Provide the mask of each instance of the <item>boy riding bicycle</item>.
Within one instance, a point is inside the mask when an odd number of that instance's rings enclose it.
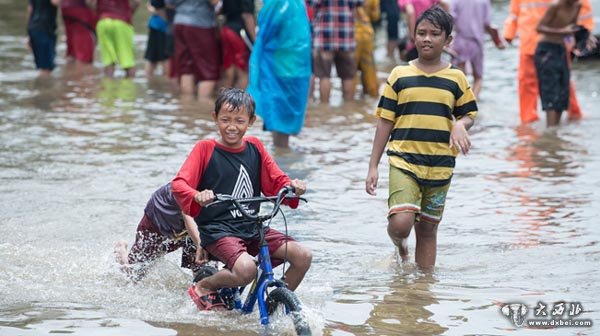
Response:
[[[304,182],[296,179],[292,180],[280,169],[264,147],[260,140],[254,137],[243,137],[255,120],[255,103],[251,96],[243,90],[231,88],[221,90],[215,102],[215,110],[212,114],[220,135],[220,139],[201,140],[194,147],[172,183],[174,195],[184,213],[195,218],[200,233],[202,260],[208,260],[208,253],[224,263],[227,267],[213,275],[203,279],[188,289],[189,295],[200,310],[209,310],[215,307],[225,307],[216,292],[217,288],[244,286],[254,280],[257,271],[254,257],[258,252],[258,237],[253,223],[235,211],[219,206],[203,208],[214,200],[216,194],[225,194],[237,197],[249,197],[258,196],[262,193],[268,196],[275,195],[283,186],[290,185],[295,187],[298,197],[307,190]],[[311,265],[312,255],[309,249],[274,229],[268,229],[265,234],[271,256],[275,259],[287,259],[291,265],[284,275],[289,289],[294,290],[300,283]],[[260,206],[249,203],[247,212],[257,214]],[[298,207],[298,198],[286,201],[291,208]],[[278,261],[272,260],[276,266]]]

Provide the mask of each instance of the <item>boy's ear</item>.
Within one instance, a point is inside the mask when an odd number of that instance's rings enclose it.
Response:
[[[453,36],[452,35],[448,35],[446,39],[445,45],[447,46],[452,42],[453,38]]]
[[[249,122],[249,126],[252,126],[256,120],[256,115],[254,115],[254,116],[250,118]]]
[[[211,114],[214,121],[216,122],[217,120],[217,116],[216,112],[213,111]]]

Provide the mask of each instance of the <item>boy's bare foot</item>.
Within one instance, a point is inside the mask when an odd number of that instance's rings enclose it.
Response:
[[[127,242],[123,240],[121,240],[116,243],[114,250],[115,258],[118,263],[122,265],[128,265],[128,257],[127,246]]]

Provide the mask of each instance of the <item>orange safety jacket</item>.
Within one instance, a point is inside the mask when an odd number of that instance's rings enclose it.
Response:
[[[578,20],[577,24],[586,28],[591,34],[593,31],[594,25],[592,8],[590,0],[582,0],[581,2],[582,6],[579,13]]]
[[[511,0],[510,4],[509,15],[505,22],[503,34],[506,40],[513,40],[518,33],[520,41],[520,53],[528,55],[534,55],[540,35],[537,31],[537,25],[543,17],[550,5],[554,3],[554,0]],[[581,0],[582,5],[578,19],[578,24],[591,31],[594,26],[593,17],[590,0]]]

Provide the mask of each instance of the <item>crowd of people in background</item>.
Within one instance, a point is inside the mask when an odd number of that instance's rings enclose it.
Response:
[[[377,65],[374,58],[374,29],[386,25],[388,66],[411,61],[417,57],[414,41],[415,22],[422,12],[434,6],[440,6],[454,16],[456,24],[454,40],[444,52],[451,57],[453,64],[472,76],[474,93],[479,97],[482,86],[485,35],[489,34],[496,47],[503,49],[505,45],[496,28],[491,25],[491,0],[485,0],[287,0],[286,2],[304,10],[286,13],[284,18],[266,13],[271,1],[239,0],[151,0],[143,3],[139,0],[29,0],[28,33],[37,68],[42,76],[49,75],[55,66],[57,14],[60,8],[67,43],[66,58],[85,65],[93,62],[97,45],[106,76],[113,76],[119,67],[128,78],[135,75],[136,62],[132,18],[138,8],[147,8],[147,43],[144,54],[146,76],[164,75],[172,79],[183,94],[195,94],[200,100],[214,96],[217,87],[253,88],[255,99],[258,93],[283,94],[292,107],[288,117],[268,124],[266,128],[274,131],[279,143],[286,144],[288,135],[298,134],[307,100],[311,98],[325,104],[330,102],[333,65],[341,82],[343,101],[355,100],[357,83],[361,84],[360,96],[378,97],[383,80],[377,77]],[[589,0],[563,0],[560,6],[576,4],[578,9],[568,28],[538,26],[553,0],[537,1],[534,7],[529,0],[511,0],[510,15],[504,27],[503,37],[510,44],[518,32],[520,52],[518,74],[521,122],[526,123],[537,121],[537,98],[540,94],[534,58],[535,51],[542,36],[565,40],[565,56],[569,65],[572,54],[585,55],[594,47],[591,5]],[[569,119],[580,119],[582,114],[576,101],[574,84],[570,80],[568,102]],[[263,33],[260,45],[255,45],[261,34],[258,28],[281,27],[282,19],[294,23],[298,29],[286,24],[290,31],[272,30],[270,34]],[[258,111],[266,115],[276,115],[268,111],[280,102],[266,102]],[[293,73],[289,71],[291,64],[308,64],[310,73],[307,80],[306,66]],[[266,61],[257,56],[265,57],[278,48],[278,56]],[[265,76],[280,83],[274,87],[265,83]],[[298,87],[283,85],[283,78],[294,81]],[[291,55],[308,47],[310,54]],[[256,23],[263,10],[263,22]],[[547,90],[542,90],[540,95],[548,97]],[[560,71],[558,75],[565,76],[569,71]],[[306,35],[306,22],[310,31]]]

